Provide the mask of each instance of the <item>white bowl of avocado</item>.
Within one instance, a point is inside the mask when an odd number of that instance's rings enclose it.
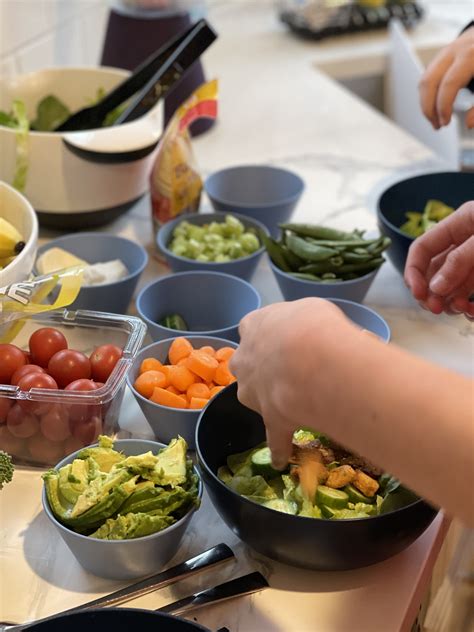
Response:
[[[180,437],[172,440],[168,446],[158,442],[134,439],[112,441],[109,437],[100,437],[99,443],[80,450],[67,457],[43,475],[44,483],[42,498],[44,511],[80,564],[88,571],[100,577],[118,580],[131,579],[157,573],[175,554],[195,510],[199,507],[202,490],[200,477],[187,456],[187,443]]]

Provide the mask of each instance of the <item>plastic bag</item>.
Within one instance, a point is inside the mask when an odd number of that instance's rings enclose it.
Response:
[[[0,288],[0,343],[7,343],[14,339],[23,326],[25,317],[63,308],[72,304],[78,296],[82,284],[83,268],[76,266],[54,273],[34,278],[32,280],[19,282]],[[59,291],[53,293],[59,287]]]
[[[151,175],[150,182],[153,223],[156,234],[163,224],[183,213],[198,212],[202,188],[202,181],[195,164],[188,127],[196,120],[203,117],[210,118],[217,118],[217,81],[213,80],[199,87],[174,114],[165,131],[159,147],[157,157]]]

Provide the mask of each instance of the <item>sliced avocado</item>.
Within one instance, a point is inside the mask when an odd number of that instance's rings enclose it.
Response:
[[[120,540],[141,537],[155,533],[169,526],[175,522],[174,518],[167,516],[153,516],[143,513],[120,515],[115,518],[108,519],[99,529],[92,533],[90,537],[109,540]]]
[[[60,521],[64,522],[70,518],[71,512],[73,507],[73,503],[68,503],[59,493],[59,473],[55,470],[51,470],[42,475],[45,485],[46,493],[49,504],[53,513]]]
[[[112,470],[109,474],[103,474],[92,481],[78,498],[76,503],[71,513],[71,517],[76,518],[90,509],[97,504],[108,495],[111,490],[119,486],[133,478],[133,474],[125,469]]]
[[[68,503],[75,504],[78,498],[83,492],[89,483],[89,462],[79,459],[75,459],[72,464],[65,466],[59,470],[59,481],[58,479],[60,497],[63,497]]]
[[[155,515],[168,515],[180,507],[185,503],[188,504],[191,499],[191,495],[180,487],[167,491],[162,488],[154,487],[151,489],[144,489],[134,492],[121,507],[121,514],[132,513],[152,513]]]
[[[130,494],[126,490],[122,484],[114,489],[100,501],[87,511],[77,517],[69,519],[64,523],[80,532],[86,532],[96,528],[100,525],[107,519],[115,515],[120,509],[122,505]]]
[[[218,478],[224,483],[228,485],[232,480],[233,476],[231,471],[230,470],[227,466],[220,466],[218,469],[217,474]]]
[[[82,449],[77,458],[84,460],[91,458],[97,463],[100,471],[108,473],[117,463],[124,461],[126,457],[121,453],[109,448],[104,448],[99,446],[99,447],[88,448]]]
[[[181,437],[172,440],[169,445],[158,453],[156,463],[152,473],[148,476],[143,477],[153,481],[155,484],[175,486],[181,485],[186,482],[187,474],[187,461],[186,457],[187,447],[187,442]]]

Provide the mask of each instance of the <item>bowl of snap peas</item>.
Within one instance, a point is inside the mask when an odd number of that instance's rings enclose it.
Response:
[[[323,226],[306,224],[287,223],[280,225],[281,235],[279,241],[264,235],[263,240],[270,259],[271,268],[279,285],[282,294],[286,300],[296,300],[310,296],[345,299],[356,302],[362,302],[385,259],[383,253],[390,245],[390,239],[386,236],[367,238],[357,229],[351,232],[346,232]]]

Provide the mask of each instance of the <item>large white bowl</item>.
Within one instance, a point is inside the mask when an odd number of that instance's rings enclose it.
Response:
[[[42,224],[62,228],[81,228],[102,224],[113,219],[126,210],[148,190],[150,170],[156,153],[154,149],[162,132],[162,105],[160,101],[146,116],[126,124],[82,132],[29,132],[28,170],[25,194],[34,206]],[[0,110],[10,111],[14,98],[25,102],[29,119],[34,119],[37,105],[46,95],[55,95],[74,113],[96,100],[99,90],[109,92],[129,75],[128,71],[104,67],[89,68],[57,67],[21,75],[12,79],[0,78]],[[11,183],[14,177],[16,158],[16,134],[14,129],[0,126],[0,180]]]
[[[38,235],[38,222],[35,211],[29,201],[21,194],[12,187],[0,181],[0,217],[5,219],[18,229],[24,240],[26,245],[18,256],[10,264],[0,271],[0,288],[25,279],[28,277],[33,267],[36,255]]]

